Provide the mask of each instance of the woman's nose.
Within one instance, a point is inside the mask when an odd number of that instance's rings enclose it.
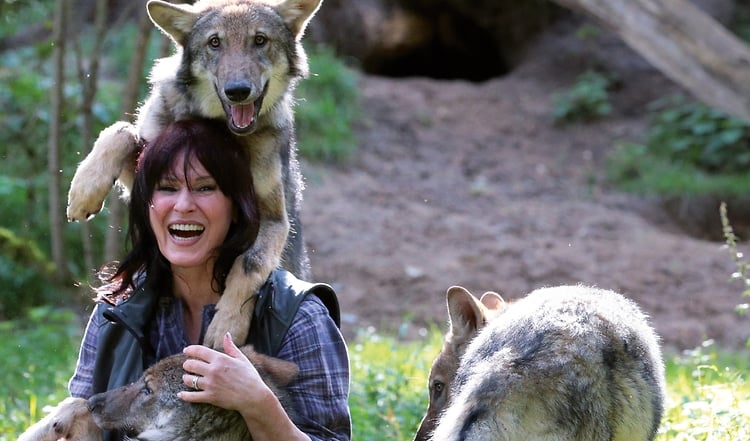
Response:
[[[175,200],[174,210],[182,212],[191,211],[195,206],[193,195],[189,188],[184,188],[180,189],[176,196],[176,202]]]

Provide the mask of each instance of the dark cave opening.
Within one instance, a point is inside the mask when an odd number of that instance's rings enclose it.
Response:
[[[502,48],[498,47],[494,37],[471,21],[452,15],[439,17],[429,21],[429,32],[420,31],[430,37],[397,49],[372,53],[367,59],[363,60],[362,67],[367,73],[395,77],[419,76],[439,79],[463,79],[475,82],[479,82],[507,74],[512,68],[504,58]]]

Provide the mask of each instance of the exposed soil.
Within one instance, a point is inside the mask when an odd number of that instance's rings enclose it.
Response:
[[[743,285],[729,280],[735,266],[723,243],[691,237],[654,201],[610,188],[604,180],[603,162],[617,140],[642,140],[647,128],[646,104],[657,97],[680,90],[612,36],[605,36],[590,47],[573,37],[573,28],[562,26],[544,35],[523,63],[509,75],[481,83],[363,76],[360,82],[365,119],[357,129],[359,140],[357,156],[346,166],[303,164],[307,184],[302,215],[315,279],[333,284],[339,294],[349,338],[356,328],[371,325],[385,332],[400,329],[405,322],[411,331],[430,323],[446,323],[444,293],[450,285],[462,285],[475,293],[496,290],[507,299],[517,298],[537,287],[579,282],[619,291],[641,304],[669,348],[691,348],[710,338],[727,347],[740,347],[750,335],[750,317],[740,318],[734,313]],[[555,127],[550,116],[554,93],[570,86],[578,74],[591,65],[605,69],[622,80],[613,96],[614,114],[600,122]]]

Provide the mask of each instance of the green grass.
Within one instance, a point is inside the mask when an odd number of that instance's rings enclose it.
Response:
[[[668,400],[666,412],[658,440],[682,441],[693,440],[717,441],[744,440],[750,439],[750,415],[747,411],[750,406],[750,384],[747,380],[750,369],[750,355],[747,351],[740,353],[729,353],[718,351],[709,344],[671,359],[667,363]]]
[[[441,344],[441,331],[435,329],[425,332],[419,341],[404,342],[397,337],[381,335],[372,330],[364,330],[349,344],[352,372],[352,386],[350,402],[355,440],[411,440],[427,405],[426,383],[429,367]],[[14,440],[29,423],[43,417],[43,406],[56,403],[66,396],[66,383],[74,367],[82,326],[79,319],[69,312],[35,308],[26,319],[0,323],[0,330],[6,337],[0,350],[3,368],[0,372],[0,412],[0,441]],[[750,405],[750,355],[747,351],[725,352],[708,343],[698,349],[667,357],[667,373],[668,393],[665,416],[657,440],[662,441],[730,441],[750,439],[750,414],[745,411]]]
[[[75,365],[78,347],[82,333],[82,326],[80,320],[68,310],[57,310],[49,308],[36,308],[30,310],[24,319],[0,322],[0,333],[3,337],[0,347],[0,358],[3,367],[0,372],[0,441],[14,440],[28,425],[44,416],[43,408],[47,405],[54,405],[67,396],[66,386]]]

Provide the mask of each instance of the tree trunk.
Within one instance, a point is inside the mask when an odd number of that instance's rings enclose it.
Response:
[[[81,140],[82,144],[81,151],[82,158],[87,155],[93,142],[92,138],[93,124],[93,106],[98,87],[99,60],[101,56],[101,49],[107,30],[106,21],[108,13],[108,0],[96,0],[96,5],[94,45],[88,59],[91,60],[87,69],[84,65],[84,59],[79,38],[74,38],[75,49],[78,71],[78,75],[82,90],[81,113]],[[95,254],[90,224],[84,221],[81,225],[81,237],[83,248],[85,268],[91,272],[99,265],[95,263],[98,259]]]
[[[139,27],[135,50],[131,62],[127,85],[123,93],[122,114],[132,114],[138,103],[140,86],[143,80],[142,72],[144,67],[148,43],[153,28],[144,5],[141,9],[139,16]],[[110,196],[109,213],[109,227],[105,244],[105,261],[115,260],[122,254],[123,234],[123,222],[125,207],[124,202],[119,198],[115,189]]]
[[[55,279],[61,282],[67,281],[70,277],[64,250],[64,230],[65,220],[63,215],[64,209],[61,198],[62,192],[62,185],[60,150],[64,95],[64,74],[65,40],[67,22],[66,13],[68,6],[68,0],[57,0],[55,8],[53,44],[54,43],[53,61],[54,65],[54,81],[50,97],[51,103],[50,122],[48,142],[49,207],[49,216],[52,259],[56,266]]]
[[[687,0],[553,0],[561,5],[588,14],[621,37],[627,44],[668,77],[682,86],[702,102],[746,121],[750,121],[750,47],[743,42],[711,17]]]

